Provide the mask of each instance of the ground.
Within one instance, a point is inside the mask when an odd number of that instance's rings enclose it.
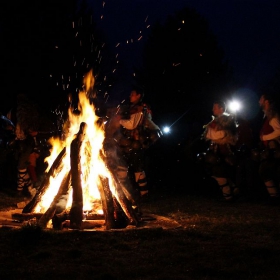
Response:
[[[2,279],[133,279],[258,279],[279,279],[279,272],[280,244],[278,236],[280,231],[280,206],[268,204],[266,199],[244,200],[227,203],[221,200],[219,195],[190,194],[182,191],[182,186],[175,188],[182,182],[173,184],[172,192],[169,188],[153,189],[149,200],[142,205],[144,214],[161,216],[178,223],[179,227],[166,229],[160,226],[148,228],[102,231],[65,231],[43,230],[33,225],[28,225],[15,229],[8,227],[0,228],[0,267]],[[14,209],[18,200],[12,197],[6,192],[0,192],[0,203],[1,209]]]

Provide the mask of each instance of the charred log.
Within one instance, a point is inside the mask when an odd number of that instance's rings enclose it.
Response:
[[[114,206],[115,210],[114,214],[115,222],[115,228],[119,229],[128,227],[129,221],[129,220],[122,208],[115,197],[114,198]]]
[[[123,212],[124,212],[128,219],[128,224],[137,226],[139,224],[139,220],[137,216],[135,214],[132,207],[132,202],[128,200],[128,199],[123,191],[122,187],[116,175],[114,174],[112,174],[113,177],[115,181],[116,188],[116,192],[115,196],[117,200],[117,201],[121,208]]]
[[[103,228],[104,224],[104,221],[100,220],[87,220],[82,222],[82,227],[83,231],[85,229],[102,228]],[[71,229],[71,224],[70,220],[66,220],[62,223],[62,227],[61,229],[65,228],[69,228],[70,227]]]
[[[20,222],[26,221],[36,218],[34,219],[39,220],[42,216],[44,214],[40,213],[13,213],[12,215],[12,219],[13,219]]]
[[[104,155],[103,160],[105,161],[108,168],[111,172],[111,174],[115,183],[115,188],[116,188],[115,192],[114,197],[117,201],[114,201],[115,215],[116,224],[123,224],[123,216],[125,215],[128,219],[127,223],[131,225],[138,225],[139,221],[138,217],[134,213],[132,206],[138,202],[136,196],[128,179],[127,178],[125,182],[121,183],[117,175],[116,176],[117,171],[116,170],[118,165],[114,157],[110,156],[110,151],[105,158]],[[118,220],[121,221],[122,222],[118,222]]]
[[[127,172],[126,165],[122,158],[118,156],[118,147],[115,142],[116,141],[109,141],[107,140],[104,145],[105,145],[106,151],[106,158],[104,155],[103,159],[106,163],[107,167],[110,171],[115,181],[117,181],[120,185],[124,193],[127,198],[133,205],[137,205],[139,200],[139,195],[131,183],[131,182],[128,176],[120,176],[114,174],[119,174],[118,170],[122,169],[124,169],[120,171]]]
[[[66,209],[65,211],[58,213],[60,214],[55,214],[52,219],[52,224],[54,229],[60,230],[62,229],[64,224],[66,220],[69,220],[69,213]],[[70,225],[70,222],[69,223]]]
[[[36,207],[39,202],[40,202],[41,198],[45,193],[49,184],[50,178],[50,177],[54,175],[55,171],[57,172],[62,166],[62,161],[66,153],[66,148],[64,147],[55,160],[52,165],[50,169],[46,175],[45,176],[43,181],[38,190],[36,194],[33,198],[23,209],[22,213],[31,213]]]
[[[98,186],[98,188],[101,198],[102,205],[105,221],[105,225],[106,229],[110,229],[115,228],[114,208],[113,197],[109,187],[108,178],[102,178],[100,175],[101,186]]]
[[[40,226],[45,227],[46,227],[50,219],[52,219],[57,209],[57,206],[62,195],[67,193],[69,189],[70,183],[70,181],[71,175],[69,171],[65,176],[58,191],[51,204],[47,211],[43,214],[38,223]]]
[[[72,142],[70,148],[70,154],[71,176],[71,180],[73,193],[72,200],[72,205],[70,211],[70,224],[71,228],[81,229],[83,217],[83,194],[81,178],[82,171],[81,170],[80,154],[82,142],[83,142],[86,131],[86,123],[80,123],[80,129],[75,138]]]
[[[69,193],[65,193],[60,197],[58,202],[56,206],[56,210],[54,215],[52,218],[52,224],[54,229],[62,229],[62,223],[67,219],[69,219],[69,212],[66,208],[69,195]]]

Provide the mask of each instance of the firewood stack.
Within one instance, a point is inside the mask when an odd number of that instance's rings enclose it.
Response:
[[[71,143],[70,150],[70,163],[71,169],[64,177],[56,195],[46,212],[42,214],[37,223],[42,227],[46,227],[49,221],[52,220],[53,228],[56,229],[62,229],[67,219],[70,219],[70,228],[82,230],[84,217],[83,208],[83,188],[81,180],[81,172],[80,151],[83,140],[86,133],[87,127],[86,123],[81,122],[79,131]],[[116,176],[112,174],[115,181],[116,190],[113,195],[110,189],[108,178],[100,177],[101,184],[97,186],[100,194],[104,220],[104,225],[107,230],[133,225],[138,226],[140,221],[134,212],[128,195],[124,195],[128,191],[123,189]],[[66,153],[66,149],[64,148],[57,157],[42,183],[33,199],[24,207],[22,213],[33,213],[37,205],[41,200],[47,189],[49,184],[50,178],[55,172],[59,172],[64,157]],[[72,186],[72,204],[69,212],[66,208],[69,190]]]

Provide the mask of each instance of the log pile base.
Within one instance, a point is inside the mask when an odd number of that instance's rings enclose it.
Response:
[[[171,229],[176,229],[181,228],[181,225],[175,221],[166,217],[152,214],[147,214],[142,216],[139,225],[135,226],[133,225],[129,225],[124,228],[112,229],[108,231],[121,230],[128,230],[153,229],[164,229],[162,230]],[[0,227],[4,227],[19,228],[23,226],[30,221],[39,220],[42,214],[36,213],[24,214],[16,212],[6,212],[0,212]],[[107,231],[105,224],[105,220],[101,216],[97,218],[99,219],[83,220],[81,229],[70,228],[70,219],[65,219],[62,223],[61,231],[73,230],[94,231]]]

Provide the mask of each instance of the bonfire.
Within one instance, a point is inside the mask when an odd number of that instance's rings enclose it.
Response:
[[[94,105],[90,102],[88,94],[92,89],[94,85],[94,78],[91,71],[84,77],[84,90],[79,92],[79,103],[78,105],[79,113],[73,113],[69,107],[67,120],[65,124],[64,137],[53,138],[49,139],[51,146],[50,155],[46,160],[48,167],[45,172],[45,177],[33,199],[24,207],[22,213],[37,214],[39,224],[44,227],[53,228],[62,228],[68,219],[70,228],[83,229],[83,222],[93,215],[103,217],[106,229],[116,228],[120,226],[120,220],[126,220],[125,226],[130,225],[137,225],[139,221],[134,212],[128,191],[122,186],[117,177],[108,166],[108,158],[103,148],[103,144],[105,139],[105,125],[95,113]]]

